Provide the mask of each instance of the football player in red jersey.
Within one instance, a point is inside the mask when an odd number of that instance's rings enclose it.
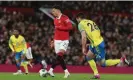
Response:
[[[65,62],[63,58],[63,53],[64,55],[66,51],[69,43],[69,36],[70,38],[69,33],[69,31],[72,30],[72,22],[71,24],[69,17],[63,14],[62,15],[61,8],[60,6],[54,6],[52,9],[52,13],[54,16],[55,17],[54,22],[55,29],[54,34],[54,45],[55,51],[57,55],[56,62],[54,63],[53,64],[48,72],[53,78],[54,76],[53,72],[54,68],[58,65],[61,65],[62,69],[64,70],[65,74],[64,78],[67,78],[70,74],[66,67],[66,66]]]
[[[25,55],[27,59],[28,59],[30,64],[31,64],[33,58],[31,48],[30,44],[28,42],[26,43],[27,47],[27,50],[26,55]]]

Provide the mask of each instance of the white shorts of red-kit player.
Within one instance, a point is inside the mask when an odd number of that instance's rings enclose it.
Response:
[[[27,50],[26,54],[26,58],[29,59],[33,59],[32,52],[31,53],[31,48],[30,46]]]
[[[54,46],[56,54],[59,53],[60,50],[62,49],[66,51],[68,47],[69,41],[70,40],[54,40]]]

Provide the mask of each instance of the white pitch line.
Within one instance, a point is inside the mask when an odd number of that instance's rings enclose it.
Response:
[[[54,19],[53,15],[50,14],[51,9],[47,8],[39,8],[40,12],[41,11],[51,18]],[[70,20],[73,25],[77,25],[71,20]]]
[[[50,10],[52,9],[44,8],[39,8],[41,11],[51,18],[54,19],[53,15],[50,14]]]

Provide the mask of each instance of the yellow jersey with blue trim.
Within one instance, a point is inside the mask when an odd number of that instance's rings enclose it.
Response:
[[[22,52],[26,53],[27,47],[26,46],[26,42],[23,36],[21,35],[19,35],[16,39],[15,35],[12,35],[9,40],[9,46],[12,51],[19,52],[24,51]]]
[[[91,44],[91,46],[95,46],[99,45],[102,41],[104,41],[102,36],[101,35],[100,30],[94,21],[85,19],[83,19],[83,21],[82,19],[78,25],[78,28],[80,32],[85,31],[86,33],[86,35]]]

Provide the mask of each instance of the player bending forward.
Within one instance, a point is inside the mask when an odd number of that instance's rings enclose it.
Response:
[[[100,31],[97,25],[93,21],[86,19],[85,18],[83,13],[79,13],[78,15],[77,13],[76,19],[79,24],[78,23],[78,28],[81,33],[82,39],[82,49],[83,55],[84,53],[87,57],[88,62],[94,73],[94,77],[92,77],[96,79],[100,78],[100,76],[97,69],[96,64],[94,60],[95,57],[96,59],[99,63],[100,65],[104,67],[108,66],[112,66],[125,62],[128,64],[130,63],[126,60],[126,57],[122,57],[121,59],[113,59],[105,60],[105,45],[103,37],[100,35]],[[89,51],[87,52],[86,48],[87,38],[90,42],[90,45],[88,49]]]
[[[9,46],[11,49],[14,56],[15,54],[16,66],[18,70],[15,74],[14,72],[14,75],[22,74],[22,71],[20,70],[20,66],[23,66],[25,70],[25,73],[28,74],[28,68],[27,67],[28,63],[29,62],[25,61],[25,56],[27,48],[26,49],[26,44],[25,40],[23,36],[19,34],[19,30],[17,29],[16,28],[13,32],[13,34],[10,38],[9,42]]]
[[[66,51],[69,43],[69,31],[72,30],[72,25],[68,17],[65,15],[61,13],[61,10],[59,6],[54,6],[52,10],[52,14],[55,16],[54,23],[55,27],[54,38],[54,45],[55,51],[57,55],[56,60],[55,64],[54,62],[53,64],[48,72],[53,78],[54,76],[53,71],[57,65],[61,65],[62,69],[64,70],[65,74],[64,78],[67,78],[70,74],[67,68],[66,69],[66,65],[63,58],[63,53],[64,55]]]

